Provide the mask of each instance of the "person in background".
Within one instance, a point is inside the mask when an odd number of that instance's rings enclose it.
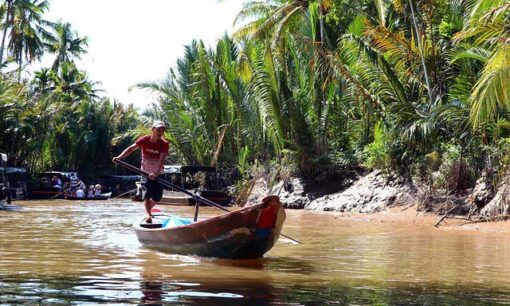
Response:
[[[83,198],[85,197],[85,193],[83,189],[79,188],[76,191],[76,197],[79,198]]]
[[[88,189],[87,197],[90,198],[94,198],[95,196],[95,187],[94,185],[90,185]]]
[[[101,190],[102,188],[100,184],[96,184],[95,186],[94,197],[101,197],[102,193]]]
[[[78,188],[78,177],[73,173],[70,178],[70,188],[69,192],[71,196],[75,197],[76,196],[76,192]]]
[[[53,188],[56,188],[61,189],[62,187],[62,182],[60,178],[58,176],[54,175],[53,176],[51,180],[51,184]]]
[[[140,137],[136,142],[123,151],[121,154],[113,158],[113,161],[120,160],[128,156],[140,147],[142,152],[141,170],[148,173],[148,177],[142,176],[142,184],[145,188],[145,192],[143,196],[146,215],[145,220],[146,223],[152,223],[151,209],[161,200],[163,193],[163,186],[157,181],[157,177],[164,173],[164,162],[169,150],[169,142],[163,138],[166,126],[164,122],[160,121],[154,121],[151,128],[151,134]]]
[[[84,182],[80,179],[79,178],[77,184],[78,184],[77,188],[79,189],[83,189],[81,190],[84,191],[86,190],[86,186]]]

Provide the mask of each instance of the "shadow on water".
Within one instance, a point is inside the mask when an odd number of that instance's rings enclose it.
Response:
[[[311,274],[317,272],[313,265],[308,261],[298,258],[294,258],[281,256],[279,257],[265,257],[260,259],[242,260],[211,259],[211,262],[218,266],[242,268],[242,269],[276,271],[287,271],[298,272],[304,275]]]
[[[229,284],[222,282],[202,282],[198,283],[179,280],[159,279],[147,278],[140,282],[140,289],[142,293],[140,304],[144,305],[165,304],[175,302],[192,305],[270,305],[275,301],[274,298],[276,289],[270,283],[258,282],[237,282]]]

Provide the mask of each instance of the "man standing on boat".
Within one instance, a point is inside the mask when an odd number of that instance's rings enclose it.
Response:
[[[164,173],[164,162],[169,150],[169,143],[163,138],[165,129],[166,127],[164,122],[160,121],[155,121],[152,126],[152,132],[150,135],[142,136],[133,144],[126,149],[119,155],[112,160],[123,159],[139,148],[142,150],[142,156],[141,169],[149,174],[148,178],[142,176],[142,184],[145,188],[145,194],[143,195],[146,214],[146,223],[152,223],[151,209],[161,200],[163,192],[163,186],[155,179],[160,175]]]

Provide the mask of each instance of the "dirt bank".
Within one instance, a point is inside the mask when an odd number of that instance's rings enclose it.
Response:
[[[329,181],[329,192],[324,192],[325,188],[319,193],[316,184],[306,183],[302,178],[292,177],[271,187],[262,179],[257,181],[248,202],[257,203],[268,194],[279,195],[281,201],[286,208],[303,209],[319,212],[346,213],[350,216],[358,216],[362,219],[376,219],[386,215],[391,216],[389,220],[394,221],[410,219],[414,222],[428,222],[427,218],[421,219],[416,219],[416,214],[430,217],[430,221],[434,226],[444,215],[449,217],[440,221],[441,228],[464,223],[463,228],[479,229],[483,228],[489,229],[493,227],[494,222],[473,222],[482,220],[499,221],[503,224],[510,224],[504,220],[510,219],[509,191],[510,187],[510,177],[503,181],[497,193],[486,176],[478,180],[475,188],[466,190],[453,192],[446,190],[431,190],[427,187],[405,180],[397,175],[385,173],[380,171],[373,171],[366,173],[361,172],[336,181]],[[496,212],[483,214],[489,208]],[[503,225],[495,227],[499,230],[507,227]]]
[[[328,212],[328,214],[333,214],[336,219],[345,219],[362,222],[382,222],[399,224],[397,223],[411,223],[433,227],[439,221],[442,216],[430,213],[425,213],[417,211],[417,205],[407,206],[389,208],[385,211],[368,214],[364,213],[336,212]],[[476,222],[447,218],[436,229],[440,231],[476,231],[485,232],[506,233],[510,233],[510,221],[486,222]]]

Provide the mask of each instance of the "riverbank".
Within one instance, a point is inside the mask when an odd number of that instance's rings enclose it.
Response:
[[[433,189],[421,183],[397,175],[376,170],[369,172],[350,172],[339,179],[320,182],[305,182],[304,178],[292,177],[269,187],[266,181],[262,179],[257,180],[248,201],[252,203],[258,203],[266,194],[275,194],[280,196],[280,200],[286,208],[307,210],[319,212],[326,212],[371,214],[389,212],[396,210],[414,211],[414,214],[426,214],[445,217],[440,221],[434,221],[439,225],[445,220],[456,218],[464,222],[487,221],[498,221],[508,219],[507,191],[510,180],[505,180],[496,188],[492,185],[490,176],[484,176],[477,181],[475,188],[451,192],[447,190]]]
[[[393,224],[397,225],[401,224],[405,225],[414,224],[418,226],[429,226],[433,229],[442,216],[433,213],[419,212],[416,205],[409,206],[393,207],[381,212],[366,214],[368,213],[333,212],[315,212],[318,214],[330,215],[332,219],[331,221],[336,220],[339,222],[350,221],[356,222],[379,223]],[[506,220],[495,222],[477,222],[464,220],[453,218],[445,218],[437,228],[438,231],[443,231],[447,232],[454,231],[475,231],[485,233],[510,233],[510,221]]]
[[[280,181],[273,186],[269,186],[268,182],[262,178],[256,181],[247,203],[257,203],[268,194],[278,195],[281,201],[286,208],[302,209],[314,211],[372,213],[381,212],[393,207],[418,203],[420,195],[420,189],[402,178],[395,175],[386,174],[381,171],[364,172],[360,171],[350,171],[343,175],[338,175],[330,180],[307,182],[303,178],[293,177]]]

